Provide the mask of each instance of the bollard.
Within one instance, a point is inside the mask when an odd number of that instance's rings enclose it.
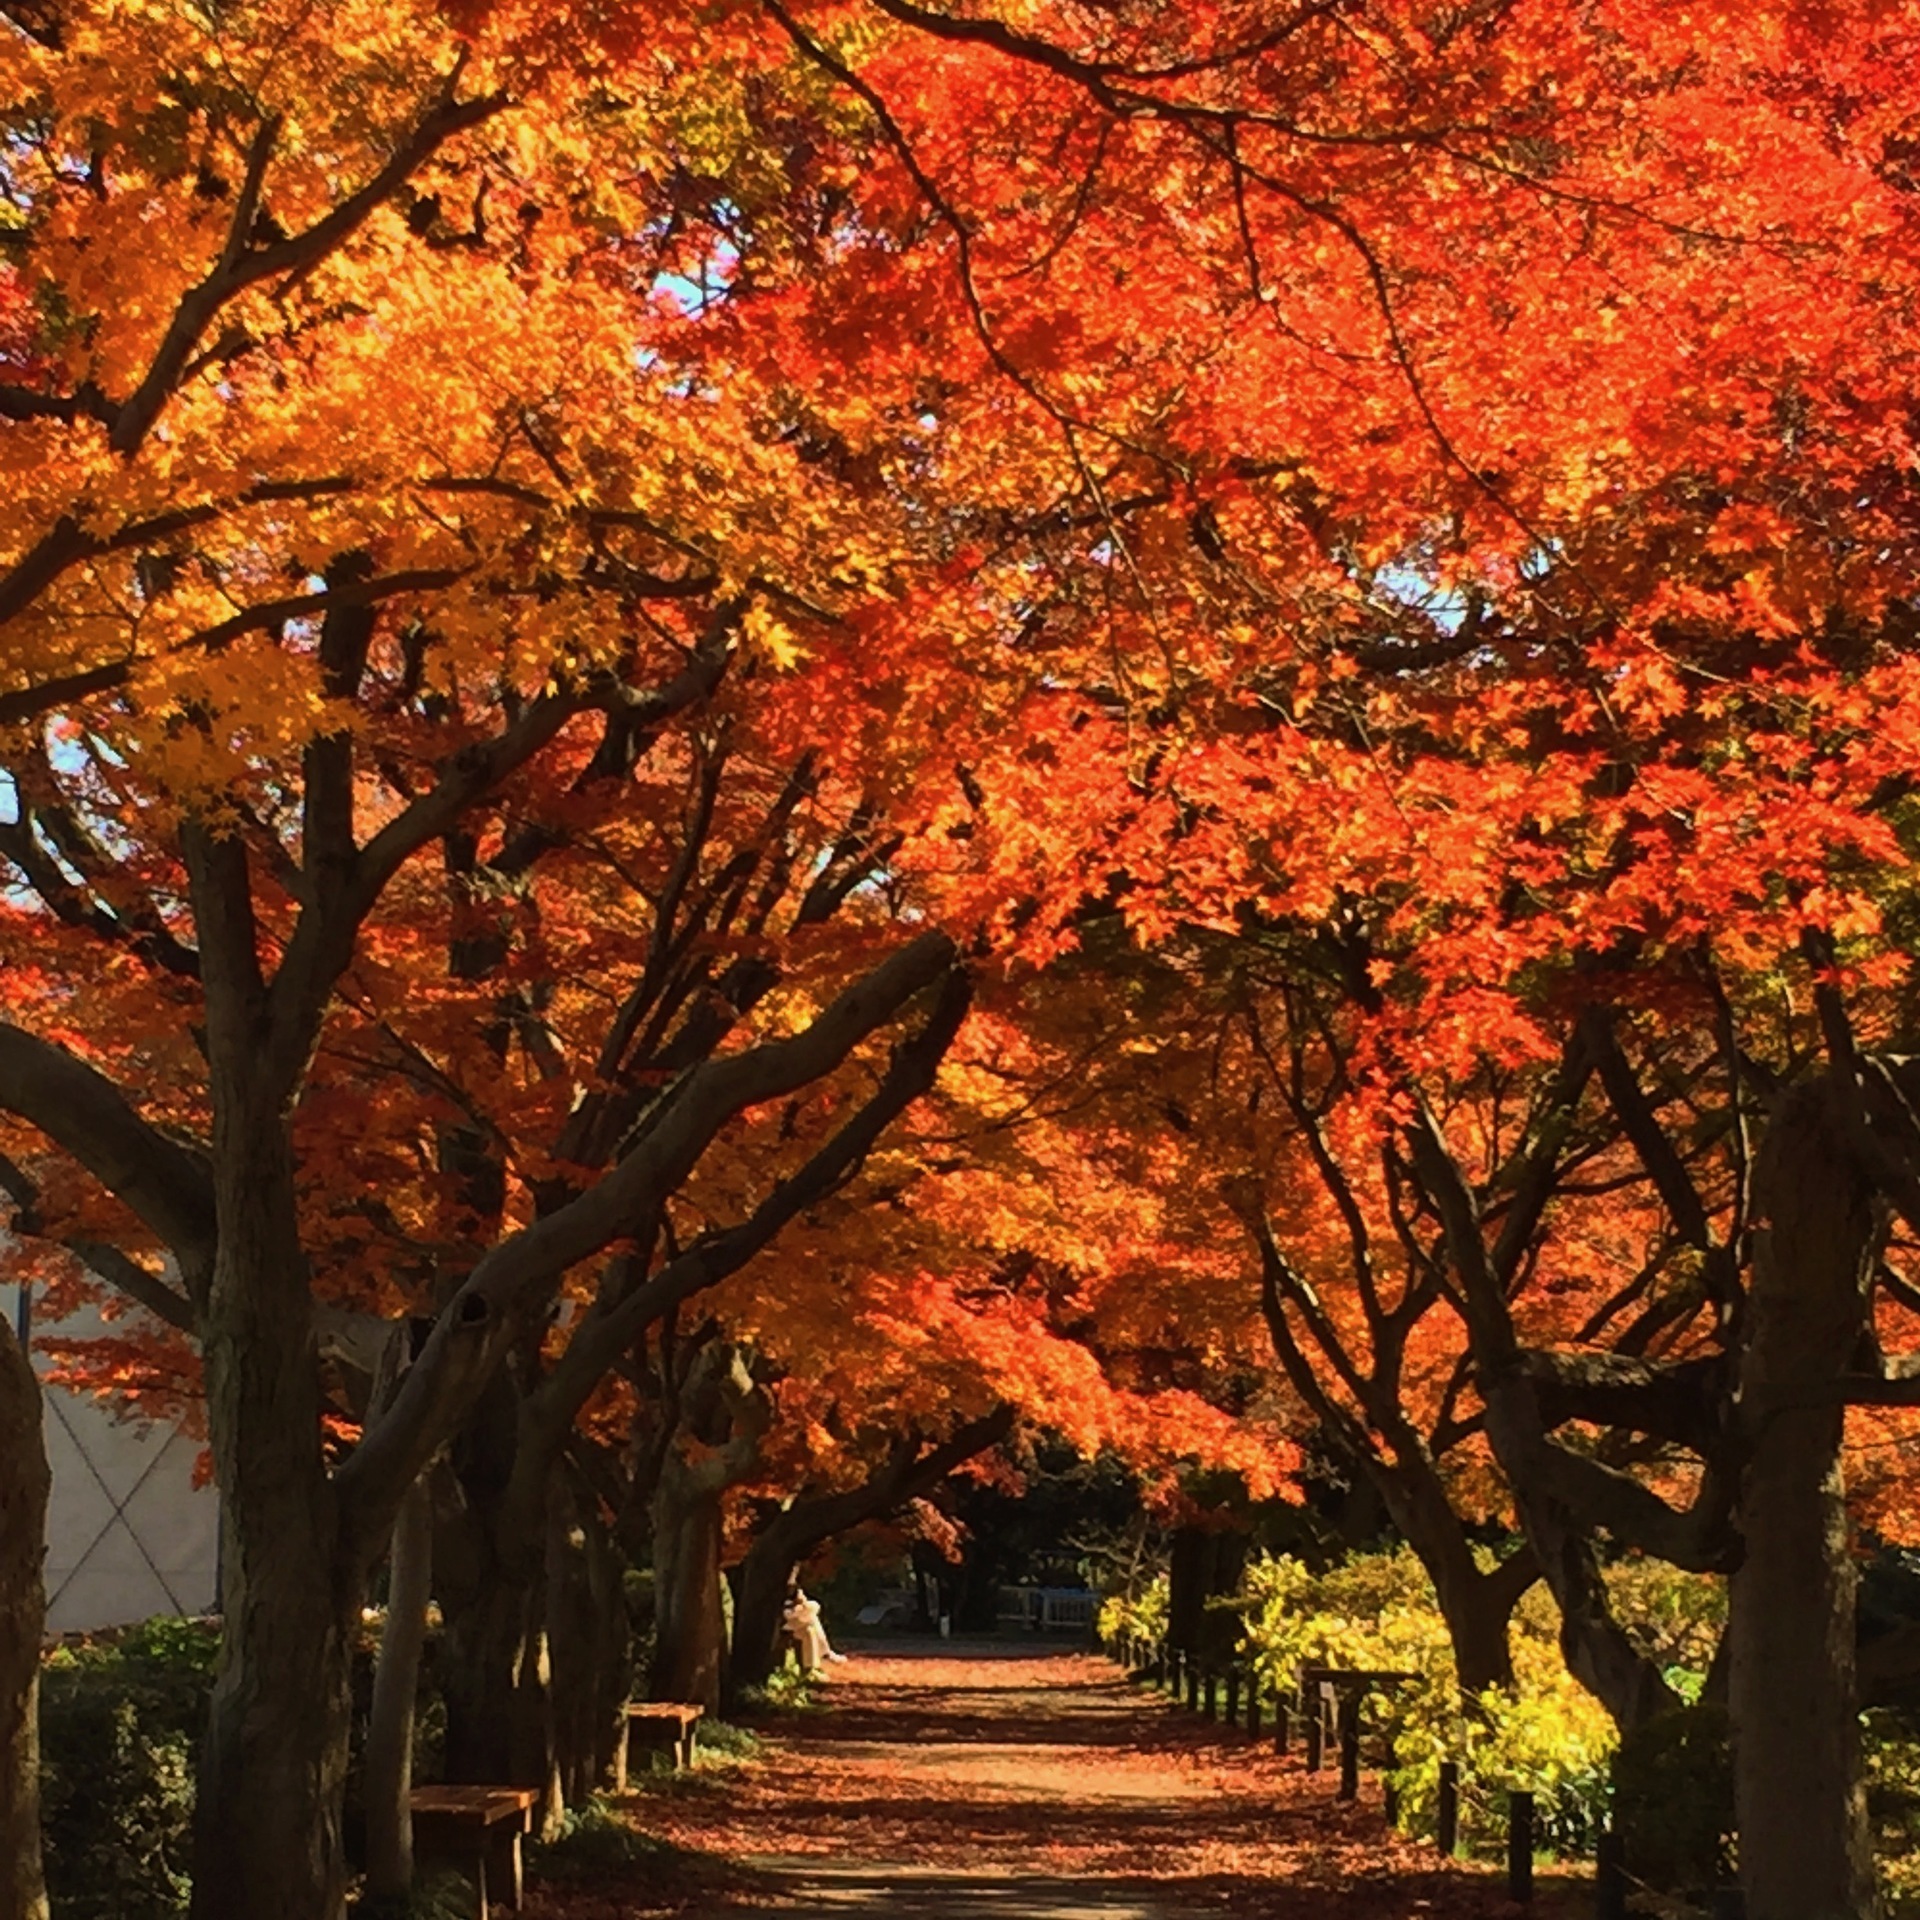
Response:
[[[1609,1830],[1599,1834],[1596,1848],[1595,1911],[1596,1920],[1627,1920],[1627,1886],[1622,1838],[1617,1832]]]
[[[1226,1676],[1225,1709],[1225,1721],[1228,1726],[1238,1725],[1241,1687],[1241,1676],[1238,1668],[1230,1668]]]
[[[1275,1718],[1274,1746],[1277,1754],[1288,1754],[1290,1746],[1290,1713],[1289,1704],[1284,1693],[1276,1693],[1274,1706]]]
[[[1439,1770],[1436,1843],[1444,1856],[1453,1857],[1458,1848],[1459,1801],[1459,1770],[1457,1761],[1442,1761]]]
[[[1517,1790],[1509,1794],[1508,1843],[1507,1847],[1509,1898],[1518,1903],[1525,1904],[1531,1902],[1533,1877],[1533,1794]]]
[[[1204,1716],[1210,1721],[1218,1719],[1218,1677],[1214,1671],[1210,1669],[1206,1673],[1204,1683]]]
[[[1338,1797],[1344,1801],[1357,1800],[1359,1792],[1360,1730],[1360,1699],[1351,1693],[1341,1704],[1337,1719],[1340,1759],[1340,1778]]]

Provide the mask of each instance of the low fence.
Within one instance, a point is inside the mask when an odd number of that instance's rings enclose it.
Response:
[[[1351,1802],[1359,1797],[1366,1698],[1412,1678],[1411,1674],[1304,1666],[1293,1687],[1272,1690],[1249,1665],[1208,1666],[1176,1647],[1122,1636],[1107,1643],[1104,1650],[1136,1679],[1162,1688],[1171,1700],[1214,1721],[1243,1728],[1250,1738],[1270,1737],[1277,1753],[1289,1754],[1298,1738],[1307,1771],[1317,1773],[1333,1761],[1338,1767],[1337,1798]],[[1509,1898],[1523,1905],[1531,1903],[1536,1839],[1534,1794],[1505,1789],[1507,1879]],[[1630,1880],[1618,1835],[1605,1830],[1595,1838],[1595,1920],[1627,1920]],[[1440,1766],[1435,1844],[1449,1858],[1458,1852],[1463,1782],[1458,1762],[1446,1761]],[[1722,1888],[1713,1895],[1712,1920],[1743,1920],[1744,1906],[1738,1889]],[[1383,1809],[1390,1824],[1397,1825],[1399,1812],[1390,1777],[1384,1782]],[[1391,1772],[1391,1753],[1382,1772]]]
[[[1096,1596],[1088,1590],[1031,1586],[1009,1586],[999,1589],[997,1616],[999,1626],[1032,1631],[1090,1631],[1094,1624],[1098,1602]]]

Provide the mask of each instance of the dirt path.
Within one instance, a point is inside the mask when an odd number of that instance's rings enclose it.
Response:
[[[818,1710],[781,1721],[758,1763],[639,1796],[629,1805],[634,1823],[717,1867],[723,1859],[742,1871],[726,1891],[713,1884],[679,1911],[704,1916],[771,1908],[860,1920],[1194,1920],[1226,1913],[1255,1920],[1459,1920],[1511,1912],[1486,1874],[1453,1868],[1385,1827],[1373,1781],[1358,1807],[1336,1803],[1330,1773],[1315,1777],[1240,1733],[1213,1728],[1126,1684],[1108,1662],[1085,1656],[1029,1657],[956,1647],[925,1655],[891,1649],[861,1654],[836,1669]],[[1536,1911],[1542,1920],[1559,1910],[1551,1893]],[[628,1904],[607,1911],[662,1911]]]

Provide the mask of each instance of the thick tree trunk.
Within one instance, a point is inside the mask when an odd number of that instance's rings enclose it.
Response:
[[[562,1474],[556,1476],[557,1497],[552,1510],[547,1581],[552,1656],[556,1762],[567,1802],[580,1805],[598,1789],[614,1758],[617,1738],[622,1734],[632,1678],[631,1643],[620,1563],[591,1493]]]
[[[552,1771],[548,1649],[541,1602],[543,1582],[509,1578],[496,1561],[498,1577],[453,1599],[443,1585],[443,1691],[447,1710],[446,1770],[449,1780],[482,1784],[515,1784],[547,1789]]]
[[[1510,1625],[1513,1608],[1540,1573],[1530,1548],[1485,1574],[1476,1563],[1469,1539],[1423,1442],[1410,1428],[1392,1438],[1397,1458],[1367,1457],[1360,1464],[1431,1580],[1449,1635],[1460,1693],[1470,1699],[1493,1687],[1512,1686]]]
[[[198,1781],[193,1920],[342,1920],[347,1879],[341,1827],[350,1720],[350,1659],[362,1598],[361,1571],[342,1546],[337,1508],[320,1449],[321,1409],[310,1291],[300,1245],[286,1129],[278,1113],[250,1113],[243,1092],[217,1099],[214,1166],[220,1244],[203,1325],[209,1425],[222,1499],[224,1636]]]
[[[453,1448],[447,1500],[437,1513],[434,1549],[435,1586],[444,1616],[439,1665],[446,1708],[446,1773],[453,1782],[532,1786],[546,1794],[549,1823],[559,1811],[545,1608],[546,1520],[538,1505],[509,1499],[518,1447],[518,1395],[509,1376],[493,1381]]]
[[[652,1698],[697,1703],[716,1713],[721,1705],[727,1649],[721,1571],[724,1488],[669,1466],[654,1497],[656,1649],[650,1688]]]
[[[1879,1913],[1861,1769],[1856,1699],[1854,1580],[1841,1471],[1844,1412],[1832,1394],[1834,1378],[1849,1365],[1865,1327],[1879,1227],[1869,1185],[1848,1148],[1847,1083],[1831,1073],[1788,1093],[1773,1119],[1756,1174],[1756,1211],[1765,1224],[1756,1243],[1749,1337],[1742,1371],[1742,1414],[1749,1446],[1738,1511],[1744,1554],[1732,1581],[1730,1691],[1741,1874],[1749,1920],[1870,1920]]]
[[[42,1866],[39,1781],[38,1686],[45,1611],[43,1572],[46,1515],[50,1478],[43,1442],[40,1392],[32,1367],[11,1325],[0,1316],[0,1920],[47,1920],[48,1904]]]
[[[1433,1581],[1455,1661],[1457,1685],[1462,1696],[1472,1699],[1492,1688],[1511,1688],[1513,1681],[1510,1628],[1514,1607],[1539,1575],[1531,1549],[1522,1547],[1520,1556],[1485,1574],[1477,1567],[1463,1535],[1458,1553],[1444,1550],[1425,1563]]]
[[[1487,1431],[1496,1457],[1508,1477],[1527,1542],[1561,1613],[1560,1647],[1570,1672],[1601,1703],[1624,1735],[1680,1703],[1656,1665],[1638,1650],[1612,1614],[1592,1533],[1561,1502],[1529,1479],[1527,1469],[1543,1440],[1545,1432],[1531,1385],[1512,1375],[1496,1379],[1487,1393]]]
[[[414,1876],[410,1806],[415,1712],[430,1593],[433,1520],[431,1490],[424,1476],[408,1492],[393,1529],[385,1626],[378,1654],[364,1758],[368,1891],[377,1897],[400,1898],[409,1890]]]
[[[778,1661],[789,1583],[799,1560],[782,1535],[771,1530],[756,1539],[736,1570],[733,1586],[734,1606],[732,1645],[728,1673],[728,1694],[736,1699],[746,1688],[765,1686]]]
[[[1237,1592],[1245,1566],[1249,1542],[1244,1534],[1224,1528],[1184,1527],[1175,1532],[1171,1545],[1168,1642],[1192,1659],[1222,1667],[1231,1660],[1238,1633],[1237,1615],[1208,1605],[1212,1599]]]

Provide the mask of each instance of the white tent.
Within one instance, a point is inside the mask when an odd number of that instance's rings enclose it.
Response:
[[[168,1426],[118,1416],[108,1403],[45,1383],[43,1431],[52,1474],[46,1571],[49,1633],[98,1630],[162,1615],[198,1615],[216,1607],[218,1585],[218,1498],[212,1488],[193,1485],[199,1444]],[[31,1321],[31,1291],[22,1287],[9,1305],[23,1334],[89,1338],[111,1331],[91,1308],[53,1326]]]

